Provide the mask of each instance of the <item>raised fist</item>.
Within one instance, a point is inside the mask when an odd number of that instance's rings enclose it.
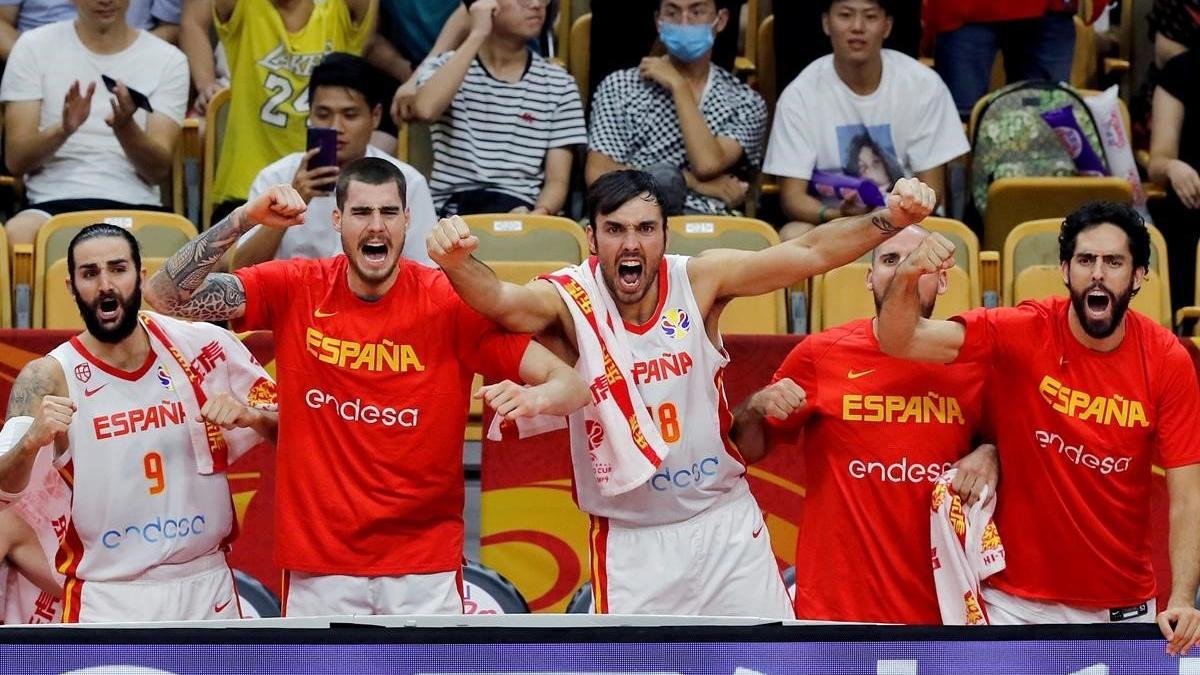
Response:
[[[955,265],[955,245],[940,233],[929,233],[922,241],[920,245],[908,255],[901,265],[899,272],[906,274],[919,276],[927,274],[932,274],[947,270]]]
[[[902,178],[896,181],[892,191],[887,198],[888,217],[894,227],[900,229],[921,222],[932,213],[937,203],[937,198],[934,190],[915,178]]]
[[[754,394],[750,403],[751,407],[764,417],[771,417],[781,420],[785,420],[806,404],[806,391],[789,378],[782,378]]]
[[[466,261],[479,246],[479,238],[470,233],[470,228],[460,216],[452,216],[438,221],[427,238],[427,248],[430,258],[437,264],[444,269],[452,268]]]
[[[303,223],[307,205],[298,191],[292,185],[282,184],[273,186],[244,205],[244,214],[251,224],[260,224],[273,227],[289,227]]]
[[[36,409],[33,422],[24,436],[32,447],[40,448],[66,435],[67,431],[77,407],[69,398],[51,395],[45,395]]]

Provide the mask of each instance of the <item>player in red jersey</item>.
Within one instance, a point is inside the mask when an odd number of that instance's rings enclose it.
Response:
[[[218,259],[254,224],[284,227],[302,223],[306,204],[289,185],[272,188],[178,251],[148,285],[147,300],[168,312],[193,319],[231,319],[238,329],[272,329],[274,337],[280,406],[275,534],[277,561],[285,569],[284,602],[286,615],[461,613],[460,576],[462,558],[464,489],[462,451],[472,376],[477,371],[505,381],[484,389],[483,396],[501,415],[566,414],[590,400],[583,379],[527,336],[506,333],[464,305],[442,273],[400,257],[409,220],[403,173],[385,160],[366,158],[345,165],[337,183],[333,224],[340,232],[344,254],[328,259],[271,261],[229,274],[209,273]],[[524,380],[537,386],[519,388],[511,380]]]
[[[1200,392],[1191,359],[1174,335],[1143,315],[1127,311],[1132,296],[1141,288],[1149,268],[1150,238],[1141,218],[1129,206],[1094,202],[1066,217],[1059,239],[1062,276],[1071,297],[1021,303],[1018,307],[974,310],[947,322],[922,318],[917,290],[922,276],[950,265],[954,246],[938,234],[930,235],[898,268],[880,312],[879,341],[884,351],[895,356],[939,363],[984,363],[996,373],[987,386],[1003,477],[995,519],[1005,543],[1007,568],[989,579],[982,591],[991,623],[1150,621],[1155,618],[1155,578],[1151,567],[1150,498],[1152,464],[1156,459],[1165,470],[1170,499],[1172,587],[1167,607],[1156,615],[1171,654],[1185,654],[1200,638],[1200,612],[1193,607],[1200,572],[1200,466]]]
[[[737,413],[733,439],[748,462],[761,460],[776,443],[802,434],[807,478],[805,509],[796,548],[795,610],[798,619],[905,624],[941,624],[941,618],[930,563],[929,506],[933,480],[952,465],[960,468],[955,487],[972,504],[986,483],[995,488],[997,468],[994,446],[984,445],[969,454],[982,413],[982,394],[987,369],[982,363],[947,366],[906,362],[881,353],[875,334],[875,319],[859,319],[806,338],[793,349],[773,377],[773,382],[747,399]],[[877,246],[866,282],[878,308],[898,264],[923,241],[926,231],[912,226]],[[931,316],[937,296],[946,290],[947,278],[943,272],[920,280],[921,316]]]

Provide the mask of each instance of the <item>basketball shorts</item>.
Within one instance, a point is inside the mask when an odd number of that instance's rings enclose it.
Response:
[[[241,619],[240,605],[232,573],[223,552],[216,552],[186,563],[160,565],[149,570],[137,579],[124,581],[94,581],[68,580],[64,591],[63,610],[63,623],[177,621],[214,619]]]
[[[314,574],[285,569],[283,585],[283,615],[289,617],[310,616],[403,615],[451,615],[463,613],[461,571],[376,577]]]
[[[986,608],[989,623],[993,625],[1062,624],[1108,623],[1113,622],[1142,623],[1154,623],[1157,617],[1156,602],[1154,597],[1135,606],[1122,608],[1098,609],[1022,598],[985,584],[980,594]]]

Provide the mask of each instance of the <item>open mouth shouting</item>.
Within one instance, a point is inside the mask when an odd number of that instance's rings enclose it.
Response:
[[[623,259],[618,262],[618,271],[617,278],[620,291],[626,293],[635,293],[640,287],[642,282],[645,264],[640,258],[636,259]]]
[[[1103,288],[1098,286],[1094,286],[1089,289],[1085,295],[1085,307],[1088,318],[1095,320],[1102,320],[1108,317],[1115,303],[1115,299],[1110,292]]]
[[[381,266],[385,264],[388,256],[389,246],[387,242],[382,240],[366,240],[360,247],[363,259],[369,266]]]
[[[118,321],[121,315],[121,304],[118,298],[114,296],[107,296],[98,301],[96,308],[96,317],[103,323],[110,323]]]

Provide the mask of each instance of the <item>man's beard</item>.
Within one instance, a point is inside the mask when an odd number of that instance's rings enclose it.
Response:
[[[936,294],[934,299],[927,303],[923,298],[917,298],[920,304],[921,314],[923,318],[927,319],[931,318],[936,302]],[[884,298],[877,289],[873,294],[876,313],[876,317],[880,316],[882,306]]]
[[[1133,296],[1133,286],[1132,281],[1128,288],[1118,297],[1100,283],[1093,283],[1078,293],[1074,288],[1069,288],[1071,301],[1074,310],[1085,333],[1090,337],[1096,339],[1103,339],[1111,336],[1121,324]],[[1094,320],[1087,314],[1087,295],[1094,289],[1100,290],[1109,296],[1109,304],[1111,308],[1110,318],[1106,320]]]
[[[133,333],[138,323],[138,312],[141,306],[142,292],[140,279],[130,297],[123,302],[120,295],[114,292],[107,295],[100,295],[89,305],[82,300],[77,291],[73,292],[77,306],[84,321],[87,331],[100,342],[111,344],[119,343]],[[121,316],[117,324],[110,328],[104,326],[98,317],[97,313],[100,303],[107,298],[114,298],[121,304],[122,310]]]

